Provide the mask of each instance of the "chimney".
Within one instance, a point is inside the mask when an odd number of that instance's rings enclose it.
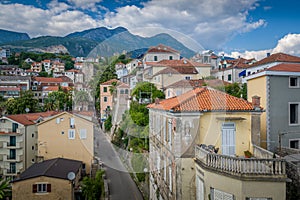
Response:
[[[159,100],[160,102],[159,98],[155,98],[155,104],[159,104]]]
[[[256,96],[252,96],[252,104],[255,110],[256,109],[260,109],[260,97],[255,95]]]

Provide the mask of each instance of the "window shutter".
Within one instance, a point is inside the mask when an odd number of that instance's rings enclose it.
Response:
[[[51,192],[51,184],[47,184],[47,192]]]
[[[33,193],[37,193],[37,184],[33,184],[32,187],[32,191]]]

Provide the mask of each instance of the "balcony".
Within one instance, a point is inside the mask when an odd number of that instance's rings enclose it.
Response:
[[[219,172],[229,175],[238,177],[253,178],[286,178],[285,161],[284,159],[276,158],[245,158],[229,156],[217,154],[208,151],[199,146],[195,146],[195,155],[197,163],[205,168]]]
[[[13,133],[12,128],[0,128],[0,132],[8,133],[12,133],[12,131]]]
[[[17,174],[16,170],[12,169],[7,169],[6,171],[6,175],[16,175]]]
[[[23,148],[23,141],[18,142],[14,143],[7,142],[7,148],[10,149],[16,149]]]
[[[13,156],[8,155],[7,158],[7,160],[5,161],[12,162],[22,162],[23,160],[23,155]]]

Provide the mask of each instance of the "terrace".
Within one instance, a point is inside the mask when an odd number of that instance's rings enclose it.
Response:
[[[226,175],[233,176],[233,177],[251,179],[264,178],[285,179],[286,177],[285,160],[280,158],[272,158],[271,153],[257,146],[253,146],[254,157],[250,158],[229,156],[217,154],[210,150],[197,145],[195,148],[195,158],[197,163],[204,168]]]

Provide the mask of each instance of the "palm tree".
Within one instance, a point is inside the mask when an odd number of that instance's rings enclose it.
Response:
[[[8,193],[11,192],[11,188],[8,180],[6,180],[2,178],[0,180],[0,199],[4,199],[7,195],[8,197]]]
[[[87,92],[85,91],[76,91],[75,94],[74,100],[75,104],[80,104],[81,102],[81,110],[83,110],[83,105],[84,103],[89,101],[89,96]]]

